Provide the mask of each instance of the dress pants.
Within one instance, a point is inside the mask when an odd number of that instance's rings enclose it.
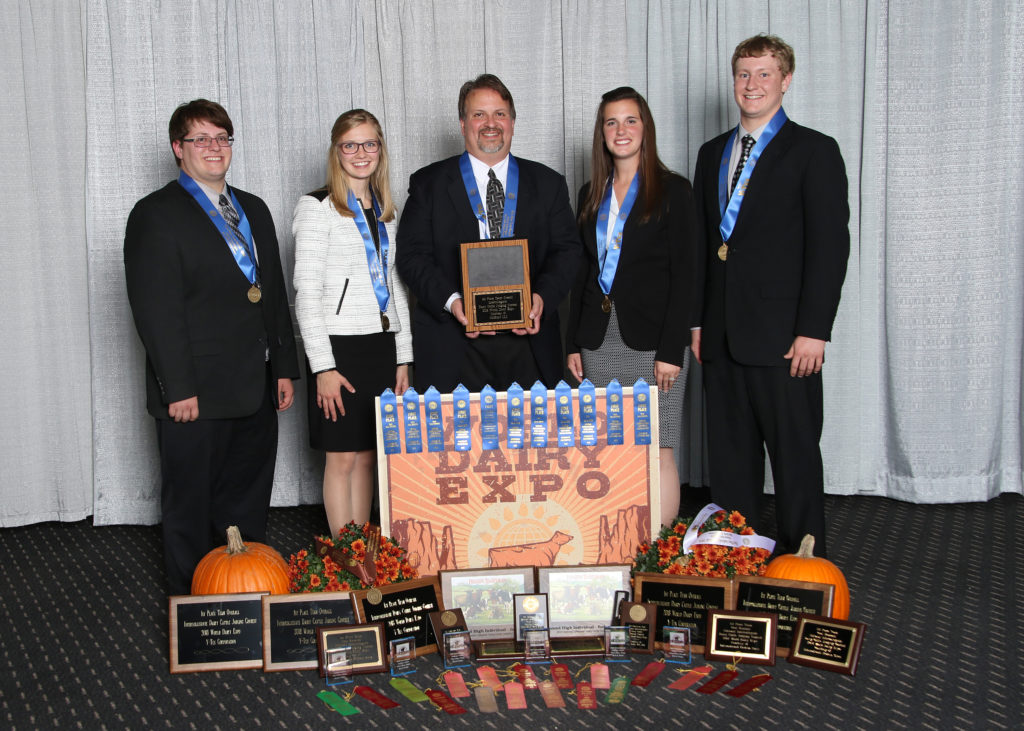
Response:
[[[271,379],[268,366],[266,393],[259,409],[249,416],[229,419],[202,419],[202,399],[199,403],[200,420],[184,423],[157,419],[157,435],[161,461],[162,483],[161,505],[165,560],[170,594],[190,594],[193,571],[204,555],[214,548],[226,543],[226,527],[237,524],[245,541],[265,542],[268,512],[273,483],[277,447],[278,421],[270,389]]]
[[[481,335],[474,339],[468,339],[465,358],[460,369],[460,381],[472,393],[479,392],[485,385],[489,385],[499,392],[505,390],[515,381],[527,391],[541,377],[530,344],[528,336],[521,336],[508,332],[499,332],[494,335]]]
[[[758,523],[764,491],[764,450],[766,446],[772,469],[776,501],[777,535],[776,554],[796,552],[805,533],[815,536],[815,556],[826,556],[823,472],[820,446],[823,418],[822,381],[820,374],[801,378],[789,376],[789,366],[743,366],[724,353],[703,365],[704,381],[707,403],[708,442],[712,500],[724,509],[740,511],[760,534],[766,533]]]

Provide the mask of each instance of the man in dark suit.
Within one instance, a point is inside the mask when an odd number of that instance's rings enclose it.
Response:
[[[223,543],[227,526],[237,525],[245,539],[264,542],[277,448],[277,411],[288,409],[293,399],[292,379],[300,375],[274,223],[262,199],[224,184],[231,160],[233,125],[222,106],[200,98],[177,108],[169,124],[170,145],[180,169],[179,178],[137,202],[126,225],[124,256],[129,302],[147,357],[147,409],[156,420],[162,479],[161,505],[165,560],[171,594],[188,594],[195,566],[208,551]]]
[[[704,365],[712,499],[725,509],[737,509],[756,525],[764,484],[764,447],[771,459],[776,497],[778,552],[794,551],[805,533],[815,536],[818,555],[825,555],[824,489],[820,442],[823,419],[821,368],[838,305],[849,253],[847,182],[843,161],[836,140],[787,120],[782,108],[783,96],[791,82],[794,65],[793,50],[778,37],[761,35],[740,43],[733,56],[734,96],[740,111],[740,126],[705,143],[699,153],[694,181],[700,230],[697,296],[691,343],[695,354]]]
[[[459,98],[459,118],[467,152],[422,168],[410,177],[410,194],[399,225],[396,265],[403,280],[418,298],[414,318],[415,385],[420,392],[431,385],[446,393],[461,383],[474,392],[487,385],[504,391],[514,380],[527,389],[538,379],[553,388],[563,374],[558,308],[574,279],[580,259],[581,247],[564,177],[541,164],[509,155],[516,113],[510,92],[496,76],[485,74],[463,85]],[[532,302],[530,327],[499,333],[467,334],[461,287],[460,244],[489,238],[528,239]]]

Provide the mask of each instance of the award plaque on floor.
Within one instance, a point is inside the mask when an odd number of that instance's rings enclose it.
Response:
[[[461,251],[463,308],[467,319],[466,331],[471,332],[531,327],[529,316],[532,305],[530,282],[528,243],[526,239],[504,239],[462,243]]]

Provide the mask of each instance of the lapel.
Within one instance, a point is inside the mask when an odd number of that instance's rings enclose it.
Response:
[[[448,196],[455,214],[452,218],[451,224],[455,230],[454,235],[459,242],[471,242],[480,240],[478,220],[475,215],[464,184],[459,163],[459,156],[450,159],[450,164],[446,166],[445,175],[447,182],[446,187]]]
[[[756,215],[757,202],[759,198],[759,192],[772,185],[772,171],[776,164],[785,154],[793,144],[793,133],[796,125],[788,119],[776,136],[763,150],[749,179],[743,203],[740,209],[734,230],[733,235],[743,230],[747,220]]]

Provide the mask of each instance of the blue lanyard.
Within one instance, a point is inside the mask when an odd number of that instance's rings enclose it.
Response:
[[[509,239],[513,236],[517,202],[518,198],[518,163],[510,154],[505,189],[505,200],[500,237]],[[484,226],[487,231],[487,222],[486,211],[478,190],[468,152],[464,152],[459,161],[460,169],[466,191],[473,209],[475,216]]]
[[[251,284],[258,284],[258,272],[254,252],[254,244],[250,225],[242,208],[230,187],[225,186],[226,193],[240,218],[238,227],[245,239],[245,246],[237,239],[218,209],[194,180],[183,171],[179,171],[178,181],[210,217],[225,240],[239,268]]]
[[[766,127],[752,149],[741,175],[730,198],[728,196],[728,176],[729,160],[738,129],[734,129],[725,146],[719,176],[719,202],[722,219],[719,227],[723,242],[728,240],[733,231],[743,199],[749,178],[761,153],[782,127],[788,119],[781,106]]]
[[[612,179],[608,181],[604,198],[599,209],[596,226],[596,244],[600,265],[599,285],[604,295],[610,295],[621,252],[622,234],[625,223],[638,196],[639,182],[639,171],[633,177],[618,214],[614,225],[611,240],[607,241],[607,225],[613,188]]]
[[[380,251],[379,255],[361,205],[353,192],[349,189],[347,200],[348,207],[353,211],[356,225],[363,239],[370,278],[381,313],[387,312],[390,295],[387,283],[387,277],[386,273],[389,248],[389,240],[385,225],[381,220],[381,208],[371,188],[372,206],[375,214],[380,244]]]

